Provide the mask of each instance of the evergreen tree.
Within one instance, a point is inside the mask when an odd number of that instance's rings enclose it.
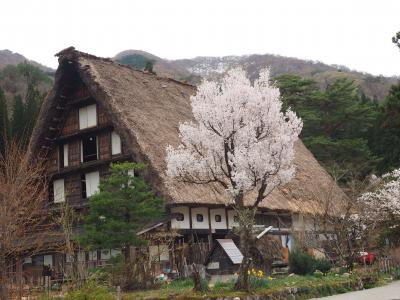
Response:
[[[328,85],[325,91],[321,91],[313,79],[305,79],[295,75],[282,75],[275,78],[287,108],[291,107],[303,119],[304,125],[301,137],[305,144],[322,164],[329,169],[338,167],[344,170],[357,170],[361,176],[373,170],[378,160],[371,151],[368,143],[368,139],[377,117],[376,105],[364,95],[358,96],[359,92],[358,88],[353,81],[345,78],[339,78]]]
[[[24,122],[26,127],[25,129],[25,133],[28,139],[29,140],[36,122],[40,108],[42,102],[44,97],[37,89],[34,85],[30,84],[28,87],[27,93],[25,101],[24,112]]]
[[[375,153],[383,157],[378,166],[378,170],[382,173],[388,172],[396,168],[400,167],[400,83],[392,86],[386,99],[381,108],[376,128],[373,134],[373,138],[371,142],[371,145]]]
[[[0,153],[2,153],[3,152],[5,147],[6,141],[9,135],[9,131],[8,116],[7,105],[5,96],[3,91],[0,87]]]
[[[18,95],[14,97],[14,101],[12,111],[13,111],[12,115],[11,124],[11,135],[13,139],[17,141],[21,141],[24,145],[26,142],[26,138],[25,111],[24,104],[21,96]]]
[[[303,119],[303,129],[301,135],[302,138],[314,135],[318,130],[318,126],[320,122],[319,106],[321,101],[322,94],[315,80],[304,78],[297,75],[287,74],[283,74],[274,78],[280,91],[283,103],[283,109],[285,110],[290,107],[294,111]]]
[[[153,71],[153,63],[152,61],[148,61],[145,66],[144,71],[146,71],[153,74],[157,74]]]
[[[130,246],[139,246],[144,242],[135,234],[143,225],[162,214],[163,210],[163,201],[156,197],[141,177],[130,175],[128,171],[133,170],[137,171],[143,169],[143,165],[125,162],[111,165],[111,172],[110,176],[103,180],[100,185],[100,191],[89,199],[90,207],[89,213],[84,219],[84,233],[77,239],[81,244],[89,249],[105,249],[120,248],[124,249],[126,259],[129,260]]]

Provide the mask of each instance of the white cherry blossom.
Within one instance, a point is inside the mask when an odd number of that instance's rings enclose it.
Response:
[[[257,190],[257,196],[250,205],[256,206],[275,188],[286,183],[293,177],[295,170],[293,163],[294,153],[294,145],[302,128],[302,121],[296,114],[289,109],[283,113],[279,89],[270,83],[270,75],[268,69],[261,71],[259,79],[252,84],[242,69],[233,69],[219,82],[205,81],[199,87],[196,95],[191,97],[191,104],[194,117],[194,121],[180,124],[179,130],[181,142],[177,147],[167,146],[167,175],[177,180],[199,184],[218,183],[230,193],[234,202],[244,197],[249,191]]]

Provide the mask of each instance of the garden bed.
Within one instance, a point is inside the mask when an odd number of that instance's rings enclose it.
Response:
[[[298,299],[308,299],[314,297],[327,296],[361,289],[366,285],[370,287],[376,286],[385,283],[384,277],[366,275],[362,276],[355,275],[346,276],[335,274],[329,274],[326,276],[297,276],[297,275],[275,279],[268,280],[265,285],[255,289],[250,293],[237,292],[233,290],[233,282],[221,283],[217,283],[209,291],[201,293],[195,293],[192,291],[193,285],[190,280],[178,281],[165,286],[158,290],[143,291],[132,293],[125,295],[124,299],[144,299],[148,300],[157,299],[227,299],[233,299],[237,297],[248,300],[255,299],[259,300],[264,299],[290,299],[294,296]]]
[[[268,278],[258,281],[257,286],[253,285],[251,293],[239,292],[233,290],[234,280],[226,282],[216,282],[215,285],[202,292],[193,292],[193,281],[190,279],[182,279],[173,281],[169,283],[164,283],[157,289],[147,290],[121,294],[123,300],[128,300],[141,299],[145,300],[162,299],[176,299],[180,300],[189,299],[231,300],[235,299],[258,300],[268,299],[273,300],[282,299],[307,299],[343,293],[382,285],[392,280],[390,276],[379,275],[376,273],[359,273],[339,275],[339,274],[330,273],[325,276],[319,275],[300,276],[296,275],[272,279]],[[112,300],[117,298],[117,293],[115,289],[111,290],[94,282],[89,282],[86,286],[78,290],[71,291],[65,295],[54,295],[51,297],[39,297],[40,300],[51,299],[80,300],[84,299],[87,300]],[[206,288],[206,282],[204,286]]]

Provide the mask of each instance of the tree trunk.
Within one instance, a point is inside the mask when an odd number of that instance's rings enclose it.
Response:
[[[127,244],[125,248],[124,254],[125,258],[125,263],[130,263],[131,259],[131,248],[129,244]]]
[[[195,263],[193,263],[192,266],[192,274],[194,282],[194,286],[193,291],[202,291],[201,284],[201,279],[200,274],[197,268]]]
[[[23,290],[22,273],[22,260],[21,256],[18,256],[16,260],[17,285],[18,293],[17,292],[18,298],[19,300],[22,299],[23,294]]]
[[[7,272],[7,264],[3,250],[0,247],[0,299],[7,299],[11,298],[9,296],[8,286],[9,280]]]
[[[235,285],[236,290],[246,291],[250,291],[249,278],[249,272],[251,261],[251,255],[250,250],[252,245],[254,241],[252,234],[253,225],[254,223],[255,209],[249,208],[243,208],[237,210],[239,219],[239,227],[240,249],[243,256],[243,260],[239,270],[239,274],[238,279]]]

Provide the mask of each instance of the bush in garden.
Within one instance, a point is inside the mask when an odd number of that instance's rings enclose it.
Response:
[[[88,281],[84,286],[79,289],[70,292],[69,291],[65,297],[65,300],[114,300],[115,298],[109,290],[107,286],[101,285],[97,283],[94,281]]]
[[[236,280],[232,279],[224,282],[220,281],[218,281],[214,284],[213,291],[232,291],[234,289],[235,281]]]
[[[316,259],[314,260],[315,264],[315,270],[319,270],[320,271],[324,274],[327,274],[330,270],[332,268],[332,264],[329,260],[325,259]]]
[[[309,254],[303,251],[296,249],[289,256],[289,269],[291,273],[294,273],[299,275],[303,275],[312,274],[315,270],[315,262],[316,260]]]

